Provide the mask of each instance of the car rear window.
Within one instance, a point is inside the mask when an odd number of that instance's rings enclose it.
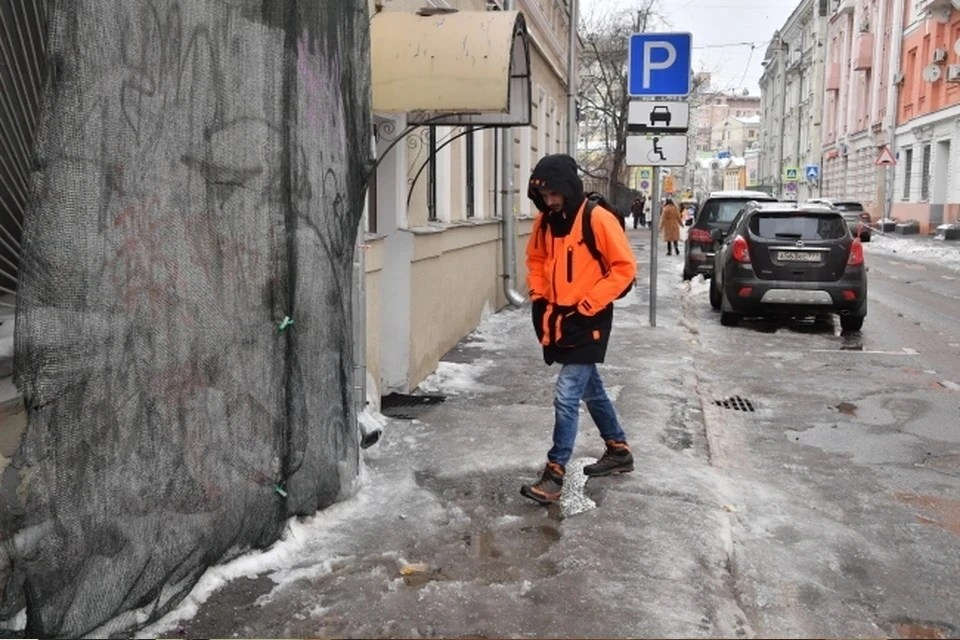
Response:
[[[715,200],[709,200],[704,203],[702,210],[701,217],[709,222],[731,222],[747,202],[753,201],[750,199],[717,199]]]
[[[845,220],[839,215],[835,213],[822,213],[758,212],[750,221],[750,231],[757,236],[769,239],[800,240],[830,240],[843,238],[847,234],[848,230]]]
[[[858,212],[864,210],[862,204],[855,202],[841,202],[834,205],[838,210],[845,212]]]

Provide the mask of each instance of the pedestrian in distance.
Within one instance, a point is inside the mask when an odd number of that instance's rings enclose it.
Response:
[[[580,403],[584,402],[606,445],[605,453],[596,463],[586,466],[583,471],[589,477],[634,471],[634,461],[626,436],[598,372],[597,365],[604,361],[612,326],[614,301],[630,289],[636,276],[636,261],[621,222],[615,214],[585,196],[576,161],[568,155],[559,154],[543,157],[533,171],[529,182],[528,195],[539,212],[526,248],[529,294],[532,301],[532,321],[547,365],[562,364],[555,387],[553,445],[547,454],[547,461],[539,481],[521,487],[521,494],[541,504],[551,504],[560,498],[567,465],[572,454],[577,435]]]
[[[664,239],[667,245],[667,256],[672,255],[672,251],[679,255],[678,243],[680,239],[683,218],[672,199],[667,198],[662,209],[660,219],[659,229],[663,234]]]
[[[638,197],[633,202],[631,206],[631,212],[633,220],[633,228],[637,229],[640,222],[644,215],[644,203],[642,198]]]

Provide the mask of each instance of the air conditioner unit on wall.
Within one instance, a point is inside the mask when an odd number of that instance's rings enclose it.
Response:
[[[897,85],[903,84],[904,80],[904,74],[901,72],[896,72],[893,77],[893,83]]]
[[[960,64],[953,64],[948,66],[947,71],[947,78],[946,78],[948,82],[960,82]]]
[[[933,63],[941,63],[946,62],[948,53],[946,48],[938,48],[933,51]]]

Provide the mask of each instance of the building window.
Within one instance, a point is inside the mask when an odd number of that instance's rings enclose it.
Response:
[[[367,221],[366,232],[372,234],[376,234],[378,230],[378,192],[377,181],[379,170],[374,170],[368,182],[367,203]]]
[[[437,210],[437,132],[435,126],[429,126],[429,143],[428,145],[429,159],[428,192],[427,197],[428,221],[438,221]]]
[[[465,173],[466,205],[466,218],[473,218],[475,215],[475,148],[474,131],[471,127],[465,135],[466,155]]]
[[[903,200],[909,200],[911,192],[912,166],[913,152],[912,148],[904,150],[904,181]]]
[[[923,148],[921,170],[921,192],[920,197],[922,201],[929,201],[930,174],[931,154],[931,145],[925,145]]]

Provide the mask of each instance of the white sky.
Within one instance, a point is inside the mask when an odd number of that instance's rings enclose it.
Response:
[[[752,95],[759,95],[758,82],[762,72],[761,64],[767,45],[775,30],[780,28],[798,4],[800,0],[657,0],[660,12],[668,22],[668,26],[658,30],[687,31],[693,33],[694,57],[694,71],[712,71],[714,88],[734,90],[747,87]],[[637,9],[641,4],[639,0],[580,0],[581,16],[596,12]],[[751,57],[751,43],[756,45]]]

